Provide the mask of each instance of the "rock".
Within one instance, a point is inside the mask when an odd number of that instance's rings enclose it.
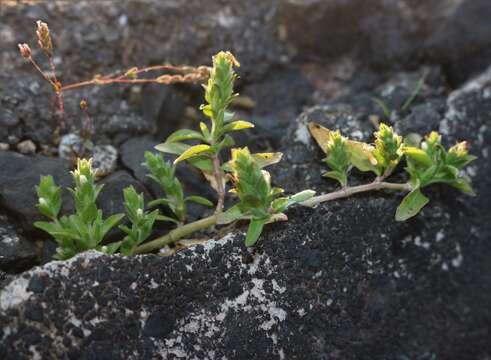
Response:
[[[315,209],[295,208],[288,211],[289,222],[268,225],[253,252],[243,246],[244,234],[240,232],[188,248],[171,257],[149,255],[126,258],[87,252],[65,262],[52,262],[10,279],[0,292],[0,357],[8,359],[10,353],[19,356],[61,357],[68,353],[84,359],[102,351],[112,358],[168,358],[172,357],[193,358],[244,358],[363,358],[368,353],[384,358],[448,358],[487,357],[491,355],[488,343],[491,319],[490,308],[481,304],[491,303],[490,258],[491,221],[489,211],[491,169],[486,161],[478,161],[469,173],[480,196],[471,198],[444,187],[433,187],[426,192],[432,200],[418,216],[404,223],[394,221],[394,213],[402,196],[395,194],[369,193],[321,205]],[[487,133],[489,73],[485,73],[449,96],[440,129],[449,140],[467,136],[475,145],[473,152],[485,159],[491,142]],[[299,126],[308,118],[342,128],[349,135],[364,140],[373,130],[367,119],[351,104],[332,104],[313,108],[298,119]],[[297,151],[314,164],[320,160],[305,133],[298,127],[291,130],[291,143],[298,142]],[[125,173],[115,173],[104,180],[130,177]],[[313,183],[308,177],[307,166],[299,179]],[[288,179],[294,180],[296,169],[292,167]]]
[[[46,157],[42,155],[37,155],[30,157],[22,155],[9,151],[2,151],[0,154],[0,167],[2,170],[0,173],[0,208],[18,219],[24,230],[29,231],[34,230],[32,222],[43,219],[35,206],[37,202],[37,196],[35,190],[35,186],[39,184],[41,175],[52,175],[58,185],[64,188],[73,184],[69,172],[69,163],[63,159]],[[63,194],[64,209],[69,210],[72,205],[71,198],[66,190]]]
[[[99,196],[97,202],[98,206],[102,210],[105,217],[118,213],[125,213],[125,210],[123,202],[123,189],[129,186],[134,186],[136,191],[145,193],[148,201],[148,194],[143,185],[136,180],[126,171],[120,170],[101,180],[99,183],[105,185]]]
[[[280,148],[281,140],[290,124],[294,121],[296,116],[307,103],[312,92],[312,86],[297,69],[290,67],[282,67],[272,71],[261,80],[250,84],[245,84],[241,94],[252,99],[254,106],[244,111],[237,112],[237,119],[243,118],[254,123],[255,128],[237,132],[234,137],[238,146],[249,146],[251,151],[262,152]]]
[[[91,153],[93,167],[98,176],[106,176],[114,172],[117,166],[118,153],[115,147],[111,145],[96,145],[92,150],[92,155]]]
[[[148,189],[149,189],[154,196],[162,196],[162,192],[160,186],[154,181],[147,176],[148,173],[146,168],[141,165],[145,160],[144,155],[145,151],[157,152],[154,148],[159,142],[149,137],[134,137],[123,143],[120,149],[122,165],[139,181]]]
[[[0,125],[3,127],[12,127],[16,126],[19,122],[18,118],[15,115],[12,111],[6,110],[4,108],[0,114]]]
[[[281,2],[275,18],[281,43],[289,49],[289,53],[299,58],[336,59],[348,54],[357,61],[385,66],[390,66],[395,63],[408,65],[416,63],[435,63],[444,64],[453,81],[460,83],[471,75],[484,70],[491,60],[489,28],[489,24],[486,20],[491,12],[491,4],[486,0],[446,0],[436,3],[419,0],[407,0],[396,2],[388,2],[381,0],[372,1],[369,6],[364,0],[332,0],[328,1],[318,0],[306,1],[286,0]]]
[[[58,148],[58,154],[61,158],[72,161],[75,157],[83,155],[84,149],[83,141],[78,134],[73,133],[69,133],[62,136],[59,143]]]
[[[1,142],[0,143],[0,151],[4,151],[9,150],[10,147],[9,144]]]
[[[122,133],[129,137],[130,135],[141,134],[152,132],[154,128],[152,124],[147,122],[140,116],[134,113],[125,111],[126,112],[109,115],[105,115],[97,116],[95,120],[97,124],[102,124],[101,131],[111,136],[115,136]]]
[[[6,218],[0,216],[0,270],[6,272],[12,273],[13,272],[20,272],[30,268],[38,261],[38,255],[35,246],[23,236],[18,231],[14,226],[8,223]],[[0,281],[2,280],[2,276],[0,272]]]
[[[186,104],[182,96],[178,91],[176,86],[164,86],[161,84],[149,84],[143,88],[141,105],[144,118],[156,124],[156,136],[163,140],[169,136],[173,131],[186,126],[183,122],[185,115]],[[198,92],[203,92],[198,87]]]
[[[26,155],[33,154],[36,152],[36,145],[30,140],[26,140],[17,144],[17,150],[21,153]]]
[[[409,223],[397,223],[392,218],[399,199],[377,194],[332,203],[313,210],[300,208],[289,211],[290,222],[268,226],[249,264],[242,261],[251,254],[243,245],[244,234],[229,235],[218,241],[211,240],[178,253],[174,257],[142,256],[127,258],[88,252],[66,262],[53,262],[16,277],[0,293],[0,328],[0,354],[8,360],[8,354],[28,355],[34,351],[42,356],[56,356],[75,350],[82,359],[98,349],[106,349],[112,358],[171,358],[235,358],[235,354],[248,354],[239,358],[298,358],[321,359],[327,354],[337,354],[337,358],[362,358],[366,353],[377,354],[384,358],[420,358],[429,352],[436,358],[463,357],[471,351],[482,357],[489,353],[486,340],[491,313],[488,307],[477,305],[491,302],[491,287],[488,281],[490,244],[484,234],[456,224],[462,224],[469,216],[451,205],[451,197],[435,200],[433,207]],[[489,225],[472,220],[473,226],[489,229]],[[476,335],[462,339],[461,334],[480,330]],[[36,316],[42,308],[42,318]]]

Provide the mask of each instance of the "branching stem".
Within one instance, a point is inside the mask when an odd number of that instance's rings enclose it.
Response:
[[[213,215],[185,225],[179,227],[171,231],[167,234],[149,242],[143,244],[139,246],[135,249],[135,254],[141,254],[146,253],[163,248],[163,247],[172,243],[197,231],[202,230],[216,224],[218,217],[217,215]]]
[[[412,189],[411,185],[408,183],[399,184],[401,183],[394,183],[384,182],[378,179],[377,179],[371,183],[357,186],[348,187],[326,194],[313,197],[310,199],[301,203],[304,206],[313,207],[321,203],[347,197],[359,193],[370,191],[387,189],[390,190],[395,190],[407,192],[411,191]]]

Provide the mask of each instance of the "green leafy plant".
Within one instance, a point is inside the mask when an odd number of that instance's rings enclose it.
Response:
[[[95,175],[91,165],[91,160],[78,160],[77,168],[72,173],[75,185],[74,189],[69,189],[73,196],[75,207],[75,213],[71,215],[58,217],[62,206],[61,193],[61,188],[57,186],[51,176],[42,176],[39,185],[36,189],[39,199],[37,206],[41,213],[52,221],[40,221],[33,223],[36,227],[49,233],[58,244],[56,259],[67,259],[80,252],[91,249],[103,250],[101,245],[106,234],[122,220],[124,214],[115,214],[103,220],[103,212],[96,207],[96,200],[103,186],[95,184]],[[104,248],[108,252],[114,251],[115,246],[109,246]]]
[[[255,246],[266,224],[286,220],[285,209],[296,204],[309,206],[367,191],[387,189],[408,193],[396,211],[396,219],[402,221],[416,215],[429,200],[420,190],[434,183],[444,183],[469,194],[473,193],[470,185],[460,172],[474,157],[468,154],[466,142],[462,142],[447,150],[441,144],[441,137],[436,133],[429,134],[423,142],[415,138],[405,142],[390,126],[381,123],[372,144],[352,140],[314,123],[309,123],[309,130],[326,155],[325,162],[330,169],[324,175],[340,183],[342,189],[316,197],[314,191],[306,190],[291,196],[284,196],[282,189],[272,185],[271,177],[265,168],[281,161],[282,153],[265,153],[251,154],[248,148],[232,148],[230,160],[222,161],[224,150],[234,146],[232,132],[254,127],[250,122],[235,119],[228,107],[235,96],[233,85],[237,77],[234,68],[240,65],[230,52],[219,52],[213,59],[213,65],[205,90],[205,104],[200,107],[210,123],[200,122],[199,130],[179,130],[170,135],[165,142],[156,146],[156,150],[176,156],[173,163],[165,161],[161,154],[145,153],[144,165],[149,171],[149,176],[160,185],[165,195],[149,203],[149,207],[166,206],[172,216],[161,215],[158,209],[151,211],[145,209],[143,194],[138,194],[132,186],[123,190],[124,203],[129,224],[119,226],[127,235],[120,241],[102,246],[106,233],[121,221],[124,215],[116,214],[104,220],[95,202],[103,186],[96,184],[90,160],[78,160],[77,169],[72,173],[76,186],[71,190],[75,201],[75,214],[59,217],[61,206],[61,190],[49,175],[42,178],[37,190],[39,198],[38,209],[52,221],[34,223],[37,227],[50,233],[59,244],[57,258],[65,259],[87,249],[97,249],[111,254],[119,250],[124,255],[140,254],[157,250],[209,227],[230,224],[240,221],[248,222],[245,246]],[[185,196],[182,185],[176,175],[176,167],[183,162],[200,170],[217,194],[218,200],[213,214],[193,222],[186,223],[186,204],[190,201],[213,207],[212,201],[200,196]],[[374,181],[365,185],[349,186],[348,178],[352,168],[374,173]],[[393,183],[384,181],[393,173],[405,157],[409,179],[406,183]],[[171,221],[177,226],[164,235],[149,241],[156,220]],[[237,199],[228,209],[224,208],[227,193]]]
[[[229,133],[254,127],[252,123],[242,120],[234,120],[234,115],[228,108],[235,95],[233,88],[234,82],[237,77],[234,68],[241,65],[230,52],[219,52],[213,59],[213,66],[210,72],[210,77],[205,87],[205,104],[201,106],[202,113],[209,119],[209,125],[203,122],[199,124],[200,131],[184,129],[176,131],[167,138],[165,142],[156,146],[159,151],[177,156],[172,166],[156,155],[147,154],[145,166],[152,172],[151,177],[160,183],[166,194],[166,198],[157,200],[150,205],[166,204],[181,222],[178,227],[164,236],[139,246],[135,252],[140,253],[156,250],[192,233],[213,225],[222,225],[241,220],[249,221],[249,227],[246,238],[246,245],[251,246],[256,243],[266,223],[287,219],[283,212],[288,206],[304,201],[313,196],[314,191],[307,191],[288,197],[279,197],[283,190],[271,186],[270,175],[262,168],[277,163],[281,158],[281,153],[267,153],[251,154],[248,149],[232,149],[230,161],[222,163],[222,151],[233,146],[235,142]],[[178,181],[175,177],[174,166],[184,161],[200,170],[217,193],[218,199],[214,215],[188,224],[183,224],[185,210],[175,212],[178,209],[185,209],[185,201],[193,201],[206,205],[212,204],[209,200],[198,196],[184,197],[181,187],[176,185]],[[233,182],[234,188],[230,191],[238,196],[239,202],[224,211],[224,202],[226,194],[226,186],[229,181]],[[168,186],[163,183],[174,184],[174,191]],[[192,141],[191,146],[184,141]]]
[[[149,207],[153,207],[159,205],[167,205],[172,212],[175,218],[159,215],[157,220],[170,221],[179,224],[184,223],[186,216],[186,202],[191,201],[203,205],[212,207],[213,203],[209,200],[203,197],[194,195],[192,196],[185,197],[181,183],[175,173],[175,166],[165,161],[160,154],[154,154],[150,152],[145,152],[145,157],[146,161],[142,164],[151,172],[148,176],[160,185],[166,196],[162,198],[154,200],[149,203]]]
[[[145,153],[145,161],[142,165],[148,169],[150,177],[161,186],[165,196],[150,202],[148,207],[167,206],[172,216],[161,215],[158,210],[149,211],[145,209],[143,196],[130,187],[124,190],[124,201],[129,224],[119,226],[126,234],[123,240],[102,246],[104,235],[122,219],[123,215],[114,215],[104,222],[100,211],[95,206],[95,201],[102,187],[95,184],[95,178],[88,160],[79,160],[77,170],[73,173],[76,185],[73,192],[77,206],[77,214],[57,219],[61,206],[60,190],[50,177],[43,177],[38,188],[39,208],[52,222],[40,222],[35,225],[48,232],[59,242],[59,258],[67,258],[87,249],[97,249],[110,253],[120,251],[124,256],[154,251],[208,227],[233,223],[237,221],[249,221],[249,226],[245,242],[246,246],[253,246],[257,241],[265,224],[276,221],[288,220],[284,212],[289,206],[307,200],[315,194],[308,190],[292,196],[281,196],[283,190],[272,186],[270,175],[264,168],[280,161],[282,153],[265,153],[251,154],[247,148],[231,150],[231,160],[222,163],[223,150],[234,146],[234,141],[230,133],[254,126],[245,120],[234,120],[234,114],[227,109],[235,95],[233,86],[237,76],[233,68],[240,65],[230,52],[221,52],[214,56],[209,79],[205,87],[205,104],[200,108],[209,120],[209,124],[200,123],[200,130],[179,130],[170,135],[163,144],[156,146],[157,150],[177,156],[172,165],[159,154]],[[214,214],[190,223],[186,223],[186,204],[190,201],[213,207],[212,201],[200,196],[185,196],[182,185],[176,175],[176,166],[185,161],[200,171],[219,195]],[[148,242],[154,223],[158,220],[174,222],[177,227],[164,235]],[[229,181],[232,188],[229,193],[237,195],[238,201],[228,209],[224,210],[226,191]],[[185,141],[194,142],[189,145]],[[74,223],[73,228],[68,225]],[[98,230],[101,223],[102,230]],[[82,233],[75,232],[82,229]]]
[[[119,228],[124,231],[127,235],[121,242],[120,252],[124,255],[128,256],[133,254],[137,246],[139,245],[149,238],[152,232],[154,223],[159,215],[159,211],[155,210],[151,212],[145,211],[144,198],[142,193],[138,194],[134,188],[131,186],[123,190],[124,198],[124,203],[126,210],[127,217],[131,224],[131,228],[125,225],[120,225]]]
[[[403,221],[415,216],[430,200],[420,191],[425,187],[437,183],[443,183],[458,189],[467,194],[474,195],[472,187],[466,178],[461,175],[461,170],[477,157],[468,154],[467,142],[461,142],[446,150],[441,143],[441,136],[435,132],[430,133],[421,144],[414,137],[404,143],[401,136],[397,135],[391,127],[382,123],[375,134],[375,141],[374,145],[346,139],[338,132],[334,132],[315,123],[309,123],[310,132],[321,148],[327,154],[326,162],[330,169],[325,175],[338,181],[343,189],[331,193],[314,197],[301,204],[308,206],[314,206],[322,202],[338,199],[362,192],[385,189],[409,192],[403,199],[396,212],[396,220]],[[348,172],[354,167],[363,172],[372,171],[376,176],[375,180],[368,184],[349,187],[347,183]],[[392,183],[383,181],[392,174],[398,164],[405,157],[407,165],[405,169],[409,176],[408,183]]]

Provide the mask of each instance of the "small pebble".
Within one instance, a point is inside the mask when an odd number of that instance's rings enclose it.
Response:
[[[23,154],[34,154],[36,151],[36,146],[33,141],[29,140],[25,140],[21,142],[16,145],[18,151]]]
[[[8,143],[6,143],[0,142],[0,151],[4,151],[9,150],[10,146]]]
[[[60,157],[65,159],[70,160],[75,156],[80,156],[83,149],[83,144],[82,140],[79,135],[73,133],[62,135],[58,148],[58,152]]]
[[[115,147],[111,145],[97,145],[93,147],[92,158],[92,165],[98,176],[106,176],[115,171],[117,165],[118,153]]]

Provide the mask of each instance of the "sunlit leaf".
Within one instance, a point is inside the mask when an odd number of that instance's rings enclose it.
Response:
[[[196,145],[189,148],[181,154],[178,158],[174,160],[174,164],[176,164],[187,159],[197,156],[201,154],[210,150],[210,145],[202,144],[198,145]]]

